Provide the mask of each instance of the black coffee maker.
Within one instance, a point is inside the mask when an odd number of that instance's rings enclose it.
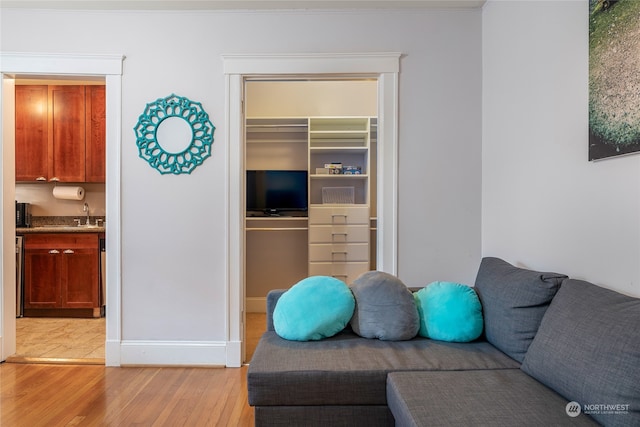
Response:
[[[30,203],[20,203],[16,201],[15,203],[16,209],[16,227],[31,227],[31,207]]]

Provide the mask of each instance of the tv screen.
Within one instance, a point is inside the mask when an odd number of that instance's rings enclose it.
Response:
[[[260,211],[270,214],[277,214],[288,211],[306,211],[308,206],[307,171],[293,170],[247,170],[246,193],[246,205],[247,211]]]

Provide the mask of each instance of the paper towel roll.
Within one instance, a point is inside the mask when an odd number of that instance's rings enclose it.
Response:
[[[54,198],[58,199],[71,200],[83,200],[85,195],[85,191],[83,187],[77,186],[55,186],[53,190],[53,194]]]

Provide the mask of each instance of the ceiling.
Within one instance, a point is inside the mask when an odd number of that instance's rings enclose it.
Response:
[[[477,8],[482,7],[486,0],[301,0],[159,0],[17,0],[0,0],[0,8],[57,9],[92,10],[259,10],[324,9],[407,9],[411,8],[430,9],[457,8]]]

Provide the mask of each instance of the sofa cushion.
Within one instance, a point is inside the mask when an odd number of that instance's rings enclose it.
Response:
[[[447,282],[433,282],[414,294],[420,317],[420,327],[419,332],[420,336],[438,340],[453,342],[467,342],[475,340],[481,335],[483,328],[482,309],[477,295],[473,288],[462,284]]]
[[[589,413],[599,422],[608,426],[640,426],[640,300],[583,281],[570,279],[565,281],[550,306],[524,360],[522,370],[555,390],[566,398],[581,404],[583,412]],[[599,405],[623,405],[608,407]]]
[[[528,348],[536,333],[549,304],[558,290],[563,279],[568,276],[560,274],[539,272],[516,267],[498,258],[487,257],[482,260],[475,283],[475,288],[482,304],[483,310],[485,333],[487,340],[508,355],[521,362]]]
[[[485,341],[469,343],[451,343],[431,340],[419,337],[406,341],[386,341],[362,338],[351,331],[346,330],[330,338],[319,341],[304,342],[283,340],[274,332],[266,331],[257,346],[248,369],[247,379],[250,405],[386,405],[386,374],[393,371],[502,369],[507,368],[519,368],[520,364],[507,356]]]
[[[358,277],[351,285],[351,289],[356,301],[355,309],[350,324],[355,333],[366,338],[375,338],[383,340],[408,340],[416,336],[419,326],[419,317],[412,293],[401,280],[390,274],[378,271],[369,271]]]
[[[598,426],[594,420],[583,414],[577,417],[570,417],[567,413],[567,400],[519,370],[501,370],[428,372],[402,372],[390,373],[387,380],[387,400],[397,426],[491,426],[495,427],[530,426]]]
[[[355,305],[355,301],[350,289],[345,283],[338,279],[326,276],[313,276],[304,279],[294,285],[279,298],[273,313],[273,320],[275,331],[284,339],[301,341],[318,340],[335,335],[343,329],[352,317]]]

